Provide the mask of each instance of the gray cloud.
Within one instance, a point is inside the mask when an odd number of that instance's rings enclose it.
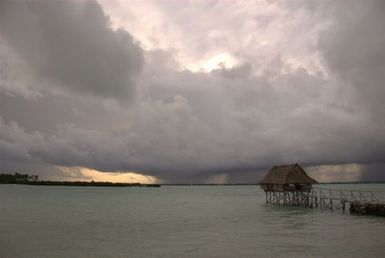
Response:
[[[355,106],[360,106],[359,109],[366,110],[369,114],[373,115],[373,122],[379,121],[382,125],[385,122],[383,114],[385,107],[384,97],[385,93],[384,80],[385,82],[385,35],[382,29],[385,24],[385,5],[384,1],[372,0],[366,2],[358,1],[341,1],[333,8],[329,7],[334,15],[333,20],[334,25],[332,29],[321,36],[320,43],[320,50],[323,54],[331,74],[335,75],[350,87],[351,101],[350,105]]]
[[[252,171],[262,171],[277,163],[299,162],[305,165],[381,162],[385,143],[382,136],[383,132],[367,126],[368,118],[341,108],[338,104],[339,98],[335,91],[335,85],[300,70],[292,74],[279,75],[274,81],[267,77],[245,76],[242,67],[231,70],[215,71],[210,74],[198,74],[185,71],[179,72],[164,67],[160,70],[156,57],[152,62],[148,62],[136,104],[128,111],[124,109],[105,110],[98,113],[97,120],[100,124],[110,119],[112,124],[118,123],[124,116],[129,122],[124,127],[113,128],[89,127],[90,119],[83,126],[78,122],[72,124],[64,123],[55,131],[42,134],[28,133],[14,123],[15,130],[8,129],[12,127],[3,121],[3,139],[8,139],[7,144],[23,147],[23,152],[28,154],[30,159],[34,158],[49,164],[65,166],[81,166],[94,168],[103,171],[141,171],[170,182],[201,182],[223,174],[232,182],[246,180],[256,180],[261,175]],[[75,101],[75,105],[88,114],[93,114],[92,110],[97,104],[89,103],[90,107],[86,108]]]
[[[364,167],[364,169],[361,174],[360,180],[363,181],[367,181],[371,182],[380,181],[385,182],[385,176],[384,169],[385,165],[380,163],[374,163]]]
[[[289,67],[278,54],[273,61],[265,64],[248,60],[233,68],[220,68],[209,73],[184,71],[175,59],[175,51],[144,51],[133,43],[127,32],[112,32],[99,6],[91,2],[70,2],[51,5],[44,2],[17,3],[15,8],[30,7],[26,13],[41,21],[52,21],[55,25],[41,25],[35,20],[28,31],[48,30],[38,36],[10,32],[4,32],[4,28],[13,28],[17,25],[0,25],[1,31],[9,42],[19,42],[13,47],[29,62],[37,62],[38,82],[47,78],[58,81],[71,91],[66,95],[58,95],[54,92],[38,89],[40,97],[26,99],[22,90],[8,94],[0,92],[0,158],[3,163],[38,164],[88,167],[103,171],[140,171],[169,182],[198,182],[222,180],[233,182],[256,182],[264,171],[274,164],[298,162],[306,166],[358,163],[368,167],[376,163],[375,172],[359,171],[362,179],[382,178],[377,175],[385,161],[385,125],[382,100],[385,96],[383,89],[384,50],[383,35],[372,24],[385,24],[374,1],[367,5],[350,1],[353,14],[338,15],[344,6],[333,6],[336,15],[328,18],[333,22],[322,35],[317,49],[325,61],[328,77],[321,76],[301,67]],[[44,45],[56,42],[57,33],[51,30],[67,25],[72,28],[64,35],[72,40],[77,38],[81,41],[80,48],[59,64],[47,67],[45,62],[55,60],[61,48],[66,49],[72,42],[58,42],[56,47]],[[122,92],[134,87],[130,80],[137,76],[137,95],[129,109],[112,99],[77,96],[79,91],[93,95],[126,98]],[[27,47],[20,39],[30,39],[33,48],[42,53],[42,60],[30,53],[23,53]],[[78,64],[87,71],[72,72],[68,67],[77,65],[79,50],[87,54]],[[326,6],[311,7],[309,12],[319,12],[316,16],[321,18]],[[359,23],[366,37],[352,39]],[[19,71],[17,66],[11,66],[12,71],[3,70],[3,78]],[[61,78],[64,71],[71,73],[77,82]],[[99,33],[104,46],[92,45]],[[1,19],[26,25],[25,21],[17,22],[13,16]],[[129,72],[126,81],[123,70],[112,69],[120,65]],[[62,6],[67,14],[57,14],[56,6]],[[109,83],[114,74],[122,83]],[[146,61],[142,70],[140,58],[142,51]],[[101,59],[106,59],[108,67],[99,66]],[[120,33],[129,38],[118,42]],[[329,177],[341,169],[335,166]],[[11,90],[12,80],[5,89]],[[96,24],[85,22],[86,17]],[[50,75],[46,73],[51,69],[56,70]],[[348,175],[350,170],[340,171]],[[65,22],[70,16],[70,25]],[[95,87],[93,80],[99,81]],[[79,32],[83,36],[75,37]],[[54,13],[58,18],[52,19]],[[90,49],[84,50],[88,44]]]
[[[123,30],[113,31],[109,26],[109,21],[102,9],[95,1],[1,1],[0,6],[0,34],[28,65],[28,66],[40,79],[39,83],[45,82],[45,84],[59,86],[63,89],[78,93],[92,94],[97,96],[118,97],[130,96],[134,87],[136,79],[141,70],[143,61],[142,50],[133,40],[130,34]]]

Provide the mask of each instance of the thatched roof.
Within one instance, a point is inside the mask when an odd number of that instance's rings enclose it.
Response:
[[[290,165],[286,165],[274,166],[260,183],[261,184],[275,184],[279,185],[290,184],[314,184],[319,183],[313,179],[306,174],[302,167],[297,164],[292,164]]]

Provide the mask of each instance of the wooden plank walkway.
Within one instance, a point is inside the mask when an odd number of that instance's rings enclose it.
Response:
[[[344,213],[347,209],[352,213],[356,214],[385,216],[385,202],[379,200],[373,191],[350,190],[327,189],[314,187],[310,192],[296,191],[266,191],[266,203],[269,204],[284,205],[299,206],[303,207],[335,210],[342,210]]]

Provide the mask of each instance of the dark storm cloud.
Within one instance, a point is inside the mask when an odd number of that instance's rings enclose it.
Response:
[[[380,178],[378,174],[384,161],[385,143],[384,98],[384,37],[380,30],[385,21],[381,14],[382,4],[347,1],[337,5],[311,7],[309,13],[333,9],[332,24],[323,32],[318,46],[328,73],[326,78],[301,67],[287,69],[279,54],[272,62],[257,68],[251,59],[231,68],[219,68],[208,73],[183,70],[174,59],[172,51],[143,51],[146,62],[141,72],[141,51],[126,31],[115,32],[109,29],[108,22],[99,6],[93,2],[56,1],[52,2],[16,2],[2,4],[1,22],[0,34],[29,65],[36,63],[34,70],[39,76],[34,82],[42,82],[49,78],[70,92],[64,96],[38,89],[33,98],[26,99],[28,87],[16,87],[14,74],[21,74],[11,62],[10,68],[0,70],[0,148],[0,161],[4,164],[34,164],[38,167],[55,165],[73,167],[80,166],[105,171],[137,171],[152,175],[169,182],[214,182],[223,180],[233,182],[256,182],[269,167],[276,164],[297,162],[306,166],[333,165],[333,173],[340,173],[338,164],[380,164],[372,170],[345,170],[345,174],[360,173],[362,179]],[[132,81],[140,72],[136,97],[129,109],[108,98],[79,97],[79,92],[102,96],[117,97],[133,88]],[[13,53],[9,52],[2,60],[12,60]],[[345,12],[348,7],[351,13]]]
[[[48,80],[47,84],[53,84],[70,91],[109,97],[126,97],[130,95],[137,77],[141,70],[143,61],[141,48],[134,42],[130,34],[123,30],[113,31],[109,26],[109,21],[99,4],[94,1],[0,1],[0,34],[8,43],[27,63],[30,69],[43,81]]]
[[[178,72],[164,68],[157,72],[149,67],[144,73],[146,84],[142,86],[146,96],[132,108],[131,125],[119,130],[110,130],[99,127],[92,128],[77,124],[64,124],[52,133],[34,133],[30,130],[26,131],[20,125],[3,121],[0,128],[3,133],[4,146],[10,146],[17,153],[18,147],[23,155],[6,158],[27,162],[37,159],[46,163],[63,166],[82,166],[104,171],[143,171],[169,182],[199,182],[219,178],[223,175],[232,182],[240,182],[259,178],[261,174],[251,172],[265,170],[277,163],[328,164],[332,163],[367,162],[381,158],[384,144],[380,134],[365,125],[355,125],[356,121],[365,121],[355,117],[350,118],[349,114],[324,101],[318,92],[328,90],[326,82],[301,71],[289,75],[279,76],[275,82],[269,82],[268,78],[251,76],[228,76],[228,74],[237,74],[240,68],[208,74],[196,74],[188,72]],[[113,125],[127,115],[123,110],[98,113],[99,123],[105,122],[109,116]],[[153,62],[153,69],[159,69],[158,62]],[[367,142],[376,142],[368,147]],[[337,100],[327,100],[333,103]]]
[[[382,140],[385,135],[385,60],[385,33],[382,32],[385,25],[385,2],[380,0],[363,1],[339,1],[333,9],[329,6],[327,9],[333,13],[333,28],[322,35],[320,41],[319,45],[329,69],[330,74],[337,77],[341,84],[345,84],[345,90],[341,91],[341,104],[346,108],[358,113],[362,113],[367,116],[366,127],[372,129],[367,134],[371,134],[367,142],[362,141],[362,146],[366,151],[360,156],[355,158],[368,163],[385,162],[385,156],[380,152],[385,153],[385,146]],[[374,176],[376,172],[367,172]]]
[[[381,124],[385,122],[384,117],[385,103],[384,99],[385,95],[385,33],[383,33],[383,27],[385,24],[385,2],[380,0],[371,0],[367,1],[342,1],[337,4],[337,8],[334,11],[334,25],[332,30],[322,35],[320,42],[320,49],[323,53],[331,73],[336,75],[346,83],[353,88],[354,92],[353,100],[356,105],[361,105],[374,115],[375,120],[381,120]]]
[[[364,167],[364,168],[359,179],[362,181],[372,182],[379,181],[385,182],[385,165],[383,164],[374,163]]]

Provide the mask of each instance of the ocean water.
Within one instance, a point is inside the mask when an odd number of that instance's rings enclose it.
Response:
[[[160,188],[125,188],[0,185],[0,257],[243,257],[385,257],[385,217],[357,216],[339,211],[325,211],[304,208],[271,206],[264,203],[264,192],[257,186],[164,186]],[[362,188],[385,192],[385,185],[333,185],[334,188]]]

